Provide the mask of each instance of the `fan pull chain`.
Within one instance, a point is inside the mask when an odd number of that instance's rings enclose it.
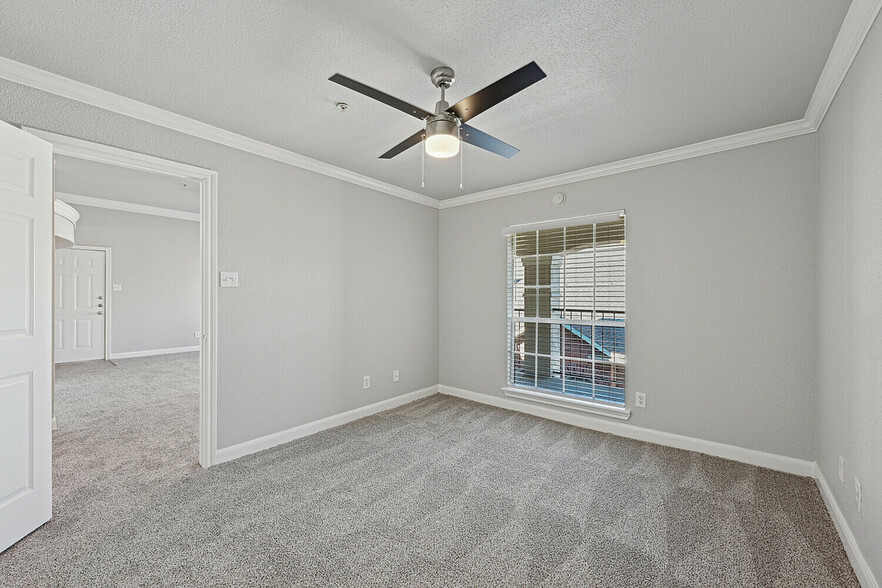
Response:
[[[463,155],[464,151],[461,138],[460,140],[460,182],[459,189],[462,190],[463,188]]]
[[[425,134],[422,138],[423,143],[421,146],[422,155],[421,156],[421,188],[425,189],[425,143],[424,145],[425,139]]]

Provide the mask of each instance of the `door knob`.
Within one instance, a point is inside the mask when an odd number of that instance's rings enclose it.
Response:
[[[102,315],[104,314],[103,311],[98,311],[97,313],[98,315]]]

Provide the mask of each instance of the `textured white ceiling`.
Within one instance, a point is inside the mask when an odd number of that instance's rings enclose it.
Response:
[[[188,212],[199,212],[199,182],[177,178],[161,174],[137,170],[60,155],[55,155],[55,188],[58,192],[138,204]]]
[[[420,151],[416,147],[387,162],[376,157],[420,128],[419,121],[326,80],[337,71],[430,111],[439,96],[427,77],[433,67],[449,64],[458,74],[448,100],[453,103],[534,59],[549,77],[469,122],[522,150],[510,161],[470,146],[465,146],[465,193],[525,181],[802,118],[850,2],[846,0],[571,0],[478,2],[462,0],[239,1],[201,0],[150,2],[131,0],[5,0],[0,23],[0,55],[415,191],[420,191]],[[426,194],[441,199],[458,195],[459,161],[426,160]],[[352,105],[344,114],[333,107],[339,100]]]

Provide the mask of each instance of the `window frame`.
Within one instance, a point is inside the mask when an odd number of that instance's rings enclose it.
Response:
[[[514,382],[515,348],[514,325],[519,322],[530,322],[534,324],[549,323],[564,328],[566,324],[586,324],[627,328],[627,314],[624,321],[608,321],[596,319],[584,320],[544,317],[518,317],[513,314],[515,302],[514,284],[515,276],[514,260],[519,256],[513,255],[511,240],[514,234],[587,225],[596,225],[626,219],[624,210],[610,212],[506,227],[502,232],[506,240],[506,337],[506,384],[502,389],[506,397],[561,408],[570,409],[625,420],[629,419],[631,412],[628,408],[627,393],[623,393],[624,403],[610,402],[595,398],[584,398],[564,393],[566,377],[563,378],[561,391],[527,386]],[[625,229],[625,256],[627,251],[627,227]],[[622,265],[624,272],[627,263],[623,260]],[[541,255],[537,248],[536,257]],[[553,290],[555,285],[551,284],[549,288]],[[565,283],[558,286],[565,288]],[[537,290],[543,286],[537,285]],[[535,352],[537,359],[539,354]]]

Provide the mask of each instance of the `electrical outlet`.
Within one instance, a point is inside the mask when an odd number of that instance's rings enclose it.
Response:
[[[856,477],[854,478],[855,490],[855,504],[859,513],[861,510],[862,494],[861,485],[860,481]]]
[[[393,370],[392,377],[392,381],[395,382],[399,382],[400,376],[399,374],[399,370],[395,369],[397,370]]]
[[[368,389],[369,389],[371,385],[370,382],[370,376],[364,376],[363,379],[363,389],[367,390]]]
[[[195,340],[200,338],[200,333],[198,330],[193,332]]]
[[[842,456],[839,456],[838,461],[838,475],[840,482],[844,482],[844,460]]]
[[[637,407],[644,408],[646,407],[646,394],[644,393],[637,393],[636,396],[636,401],[635,403]]]

